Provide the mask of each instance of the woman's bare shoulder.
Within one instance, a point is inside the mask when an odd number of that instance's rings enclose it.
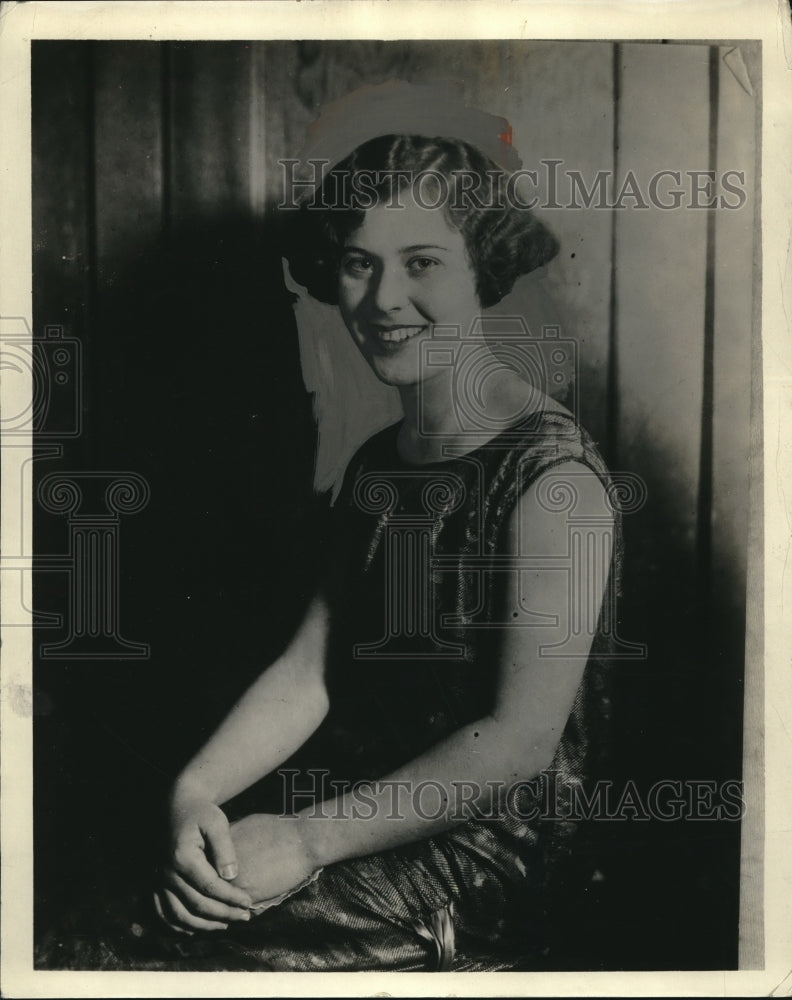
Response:
[[[614,518],[611,495],[598,474],[585,463],[573,458],[554,465],[540,475],[518,499],[511,517],[512,528],[516,528],[524,539],[534,540],[542,535],[566,538],[570,524],[574,521],[585,523],[587,532],[597,530],[610,534]]]
[[[495,419],[507,419],[515,413],[522,413],[527,417],[534,413],[559,413],[571,417],[572,415],[568,408],[529,382],[513,370],[503,368],[493,380],[491,391],[485,396],[487,415]]]

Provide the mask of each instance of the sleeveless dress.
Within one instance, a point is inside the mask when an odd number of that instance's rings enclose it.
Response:
[[[612,484],[602,459],[587,433],[565,412],[538,412],[473,451],[428,465],[412,466],[400,460],[396,446],[399,423],[369,438],[351,461],[334,510],[335,528],[326,581],[331,627],[327,680],[331,709],[318,734],[333,754],[327,766],[334,779],[352,783],[379,779],[485,713],[494,698],[498,649],[509,610],[503,602],[508,571],[496,562],[503,553],[504,531],[519,498],[531,485],[546,483],[544,503],[573,510],[574,485],[543,475],[572,460],[595,474],[613,496]],[[605,747],[608,709],[606,670],[621,550],[619,514],[615,508],[609,582],[582,680],[550,769],[518,787],[509,807],[460,824],[443,833],[399,848],[329,866],[313,881],[244,925],[234,924],[228,932],[167,940],[168,960],[148,968],[265,969],[292,971],[537,969],[547,951],[547,907],[562,879],[577,823],[563,818],[571,788],[586,786]]]

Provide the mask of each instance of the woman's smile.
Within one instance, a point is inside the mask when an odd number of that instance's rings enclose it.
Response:
[[[437,326],[456,328],[466,335],[480,310],[474,273],[462,234],[447,221],[442,211],[424,209],[409,202],[401,207],[377,206],[365,212],[361,225],[345,239],[339,271],[339,305],[345,322],[359,348],[379,379],[393,386],[413,386],[425,378],[420,345]]]
[[[372,328],[372,336],[381,343],[390,347],[399,345],[428,329],[428,325],[416,326],[378,327]]]

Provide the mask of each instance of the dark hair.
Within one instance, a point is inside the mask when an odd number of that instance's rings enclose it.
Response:
[[[444,179],[449,189],[440,206],[451,224],[462,233],[476,277],[476,289],[482,308],[497,304],[512,288],[517,278],[547,263],[558,253],[558,242],[548,229],[526,208],[510,203],[510,174],[466,141],[449,138],[431,138],[414,135],[386,135],[367,141],[329,171],[310,201],[304,201],[288,224],[285,252],[293,277],[320,301],[337,304],[337,277],[344,239],[362,224],[365,209],[392,196],[395,190],[413,186],[418,176]],[[361,171],[369,175],[364,195],[350,193],[348,179]],[[471,179],[476,183],[475,191],[470,190]]]

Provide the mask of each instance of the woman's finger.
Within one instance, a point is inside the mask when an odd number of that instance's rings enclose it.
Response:
[[[205,919],[190,912],[170,889],[166,888],[161,891],[161,899],[166,922],[174,923],[181,927],[185,927],[191,930],[205,930],[210,931],[227,929],[228,924],[224,922]]]
[[[172,930],[179,933],[193,936],[194,932],[185,928],[175,925],[166,917],[162,901],[160,897],[159,890],[155,890],[153,895],[154,907],[158,917],[162,922]]]
[[[250,896],[243,890],[220,877],[206,857],[203,850],[191,845],[188,849],[177,848],[173,856],[173,868],[184,880],[189,885],[203,896],[209,897],[232,906],[248,909],[252,903]]]
[[[206,896],[199,893],[190,885],[175,871],[164,872],[166,884],[181,900],[191,913],[211,919],[237,921],[250,920],[250,911],[246,908],[231,906]]]
[[[224,816],[218,816],[211,824],[207,824],[204,833],[209,848],[208,853],[218,874],[225,880],[234,880],[238,875],[238,866],[236,853],[230,833],[228,822]]]

